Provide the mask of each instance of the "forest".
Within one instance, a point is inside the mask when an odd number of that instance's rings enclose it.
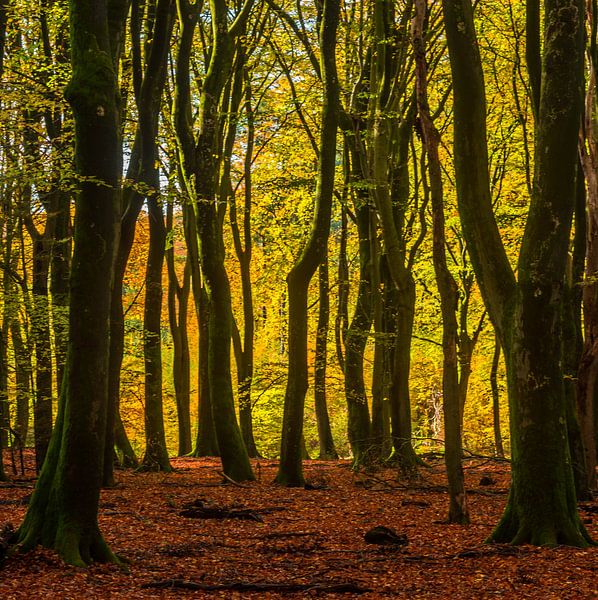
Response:
[[[1,597],[168,597],[216,593],[277,597],[288,594],[374,597],[486,597],[591,598],[596,592],[598,411],[598,0],[0,0],[0,525]]]

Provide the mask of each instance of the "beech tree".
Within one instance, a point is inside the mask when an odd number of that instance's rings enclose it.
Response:
[[[340,5],[338,0],[324,0],[321,7],[320,48],[324,94],[322,106],[322,121],[314,218],[309,238],[298,259],[287,277],[289,305],[289,353],[288,376],[285,397],[280,463],[277,478],[279,483],[289,486],[299,486],[304,484],[302,469],[302,439],[305,396],[308,384],[307,345],[307,297],[309,284],[314,273],[323,260],[326,253],[330,222],[334,184],[336,149],[336,136],[338,125],[339,90],[336,67],[336,35],[339,18]]]
[[[441,138],[432,118],[428,98],[428,74],[426,60],[426,24],[428,13],[427,0],[416,0],[412,31],[416,68],[416,96],[422,131],[423,144],[427,155],[432,207],[433,235],[433,261],[440,298],[443,333],[442,337],[443,355],[443,403],[445,434],[445,462],[447,470],[449,493],[449,505],[448,522],[466,524],[469,520],[461,459],[462,452],[461,433],[461,412],[459,388],[459,375],[457,351],[458,335],[457,310],[457,284],[447,264],[444,206],[444,196],[439,149]]]
[[[70,7],[72,76],[66,93],[75,117],[75,155],[80,184],[76,200],[73,261],[70,282],[70,304],[68,356],[57,419],[46,458],[24,520],[18,532],[18,542],[21,549],[29,549],[40,543],[57,551],[69,563],[83,567],[93,560],[119,562],[104,541],[98,526],[97,517],[104,451],[105,427],[108,392],[109,316],[115,251],[118,229],[119,207],[120,128],[117,69],[127,8],[126,2],[107,2],[103,0],[72,0]]]
[[[199,261],[208,299],[208,332],[207,365],[209,393],[217,440],[225,474],[238,481],[254,479],[249,459],[236,418],[234,407],[230,363],[232,317],[230,285],[224,261],[224,248],[220,212],[216,202],[218,189],[221,147],[220,134],[220,107],[233,66],[235,47],[252,7],[252,0],[247,0],[233,21],[229,24],[229,6],[225,0],[214,0],[210,3],[211,31],[212,37],[206,75],[202,84],[198,122],[198,135],[194,134],[191,115],[190,65],[193,38],[198,18],[196,7],[186,0],[179,0],[177,5],[182,27],[177,59],[175,107],[175,122],[186,195],[193,209]]]
[[[484,78],[470,0],[443,0],[446,31],[454,88],[454,148],[458,203],[463,230],[486,305],[503,347],[506,361],[510,411],[512,459],[512,483],[505,514],[489,539],[499,542],[587,546],[590,539],[577,514],[576,497],[567,441],[566,402],[562,363],[562,310],[568,247],[576,193],[577,143],[581,114],[583,82],[584,6],[579,0],[546,0],[544,4],[543,42],[540,38],[539,3],[528,2],[528,67],[536,116],[535,173],[529,211],[518,262],[517,279],[508,260],[493,213],[489,182]]]

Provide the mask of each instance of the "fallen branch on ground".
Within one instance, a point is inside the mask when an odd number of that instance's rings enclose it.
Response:
[[[272,592],[279,592],[288,593],[310,591],[322,593],[365,593],[373,590],[362,587],[354,583],[349,582],[339,583],[330,582],[322,583],[308,583],[304,584],[298,583],[256,582],[246,582],[238,581],[213,584],[208,584],[178,579],[169,579],[142,584],[141,588],[166,589],[181,589],[207,591]]]

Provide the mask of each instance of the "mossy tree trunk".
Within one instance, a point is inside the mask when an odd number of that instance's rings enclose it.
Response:
[[[319,155],[314,217],[309,238],[298,259],[287,277],[289,308],[289,335],[288,348],[289,352],[288,375],[284,407],[280,462],[276,481],[287,486],[300,486],[304,484],[301,451],[301,441],[303,430],[304,405],[308,382],[307,354],[308,320],[307,300],[309,284],[313,275],[325,256],[329,232],[334,184],[338,119],[339,89],[336,68],[336,39],[340,8],[338,0],[324,0],[321,7],[320,46],[322,77],[324,91],[321,115],[320,151]]]
[[[589,537],[578,516],[568,443],[562,360],[562,312],[567,256],[576,191],[577,150],[583,79],[583,3],[577,0],[547,0],[544,4],[544,36],[541,66],[541,81],[537,120],[534,186],[518,264],[518,282],[508,261],[493,214],[489,183],[484,80],[470,0],[443,0],[447,39],[453,78],[455,129],[455,163],[458,199],[463,231],[486,305],[504,348],[509,394],[512,455],[512,484],[504,516],[490,537],[493,541],[517,544],[587,546]],[[527,32],[534,39],[533,28]]]
[[[415,14],[412,27],[412,34],[415,59],[416,79],[416,99],[422,130],[423,146],[428,159],[429,186],[432,206],[433,239],[432,244],[433,263],[440,299],[442,322],[443,373],[442,378],[444,425],[445,431],[445,463],[447,471],[449,498],[448,523],[469,524],[469,517],[461,458],[462,454],[461,423],[461,406],[458,357],[457,353],[458,331],[457,313],[458,305],[458,286],[448,267],[446,252],[446,241],[444,207],[444,195],[441,164],[439,156],[440,135],[433,121],[428,100],[428,79],[426,37],[426,19],[428,11],[427,0],[415,0]]]
[[[250,458],[259,457],[253,430],[252,403],[251,397],[254,369],[254,330],[255,332],[253,294],[251,278],[251,264],[253,248],[251,219],[253,194],[252,181],[252,169],[254,157],[255,129],[254,122],[252,89],[246,65],[246,50],[238,47],[233,79],[223,160],[224,164],[221,188],[228,197],[230,219],[235,253],[239,262],[243,308],[243,333],[242,338],[235,325],[233,340],[237,340],[235,347],[235,358],[237,366],[237,373],[239,404],[239,417],[241,432]],[[244,195],[240,222],[236,202],[236,192],[232,189],[231,172],[231,157],[233,152],[241,103],[242,100],[247,132],[243,171]],[[256,40],[252,38],[254,45]]]
[[[54,549],[70,564],[84,566],[94,561],[118,561],[105,543],[99,530],[97,518],[104,452],[106,414],[108,395],[108,369],[110,304],[115,248],[118,231],[119,203],[120,126],[116,69],[114,65],[107,5],[104,0],[72,0],[70,7],[71,39],[73,74],[66,93],[75,117],[76,163],[81,182],[76,202],[73,261],[70,283],[70,307],[68,356],[57,421],[48,452],[25,518],[18,532],[18,543],[24,551],[40,544]],[[126,6],[114,5],[110,25],[122,28],[126,14]]]
[[[363,170],[363,158],[356,143],[358,134],[348,132],[344,142],[349,145],[350,177],[359,243],[359,281],[356,300],[345,338],[345,355],[344,359],[345,393],[348,410],[348,435],[353,457],[353,462],[356,467],[368,460],[368,452],[372,443],[370,416],[364,376],[364,354],[369,333],[373,323],[371,244],[370,239],[372,210],[365,185],[365,176]]]
[[[198,121],[199,133],[196,140],[191,127],[190,58],[194,31],[197,19],[192,5],[185,0],[179,0],[179,14],[184,16],[177,60],[175,107],[175,120],[179,147],[183,160],[183,175],[186,191],[193,206],[198,243],[199,260],[209,302],[208,325],[208,382],[214,422],[224,473],[236,481],[254,479],[248,456],[235,415],[230,364],[232,317],[230,286],[224,262],[225,255],[220,212],[216,203],[218,189],[221,151],[219,109],[232,68],[235,45],[252,6],[252,2],[246,2],[232,24],[227,23],[229,8],[224,0],[213,0],[210,4],[213,37],[208,69],[202,85]]]
[[[168,203],[167,216],[167,229],[171,238],[166,251],[166,258],[168,273],[168,311],[171,334],[173,342],[173,377],[177,410],[178,434],[178,455],[183,456],[191,453],[192,449],[191,436],[190,402],[191,389],[190,378],[190,360],[189,343],[187,327],[188,305],[191,283],[191,263],[189,257],[186,258],[181,283],[176,272],[175,257],[174,223],[173,218],[174,204],[172,198]]]
[[[142,48],[141,35],[143,12],[139,2],[133,2],[130,25],[131,29],[133,65],[133,84],[139,119],[126,177],[129,184],[123,195],[121,222],[121,234],[117,250],[111,313],[110,387],[107,426],[106,456],[104,463],[104,485],[114,485],[113,466],[115,444],[121,453],[126,466],[136,467],[138,463],[120,416],[120,377],[124,348],[124,315],[122,303],[123,281],[134,239],[137,219],[143,205],[144,194],[135,186],[140,183],[147,188],[155,187],[155,136],[166,73],[166,62],[174,18],[174,0],[162,0],[156,4],[154,15],[148,21],[152,27],[151,41]],[[150,388],[155,389],[157,385],[153,381],[156,371],[150,367]],[[144,336],[144,344],[149,339],[149,346],[155,345],[155,335]],[[152,256],[152,268],[158,268],[155,247]],[[156,295],[155,284],[145,288],[150,289],[150,299]],[[156,238],[156,225],[154,220],[154,247]],[[153,274],[153,282],[157,276]]]

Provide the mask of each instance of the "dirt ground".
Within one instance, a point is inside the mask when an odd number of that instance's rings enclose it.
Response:
[[[410,486],[389,469],[369,474],[352,472],[349,462],[305,462],[305,474],[313,489],[285,489],[273,484],[277,463],[265,460],[253,461],[258,481],[239,487],[222,483],[219,460],[182,458],[172,460],[176,471],[170,474],[118,472],[119,487],[101,492],[100,527],[112,548],[129,561],[129,574],[110,565],[94,565],[87,570],[66,566],[51,552],[41,549],[28,554],[11,556],[0,570],[0,599],[183,598],[211,597],[228,598],[280,598],[284,597],[468,599],[499,598],[577,599],[598,598],[598,547],[585,550],[563,547],[553,549],[484,545],[483,541],[501,515],[508,486],[508,464],[482,459],[465,461],[471,526],[446,525],[447,499],[442,461],[433,458],[419,481]],[[33,483],[31,469],[8,484],[0,484],[0,523],[20,524]],[[383,546],[365,543],[364,534],[375,526],[386,526],[407,537],[407,545]],[[580,515],[594,538],[598,541],[598,502],[582,503]],[[196,507],[228,510],[229,519],[200,519],[182,515],[198,512],[189,506],[195,502]],[[218,586],[214,591],[183,588],[194,587]],[[169,588],[146,587],[153,584],[175,585]],[[261,590],[245,591],[250,583]],[[246,519],[229,518],[240,512]]]

